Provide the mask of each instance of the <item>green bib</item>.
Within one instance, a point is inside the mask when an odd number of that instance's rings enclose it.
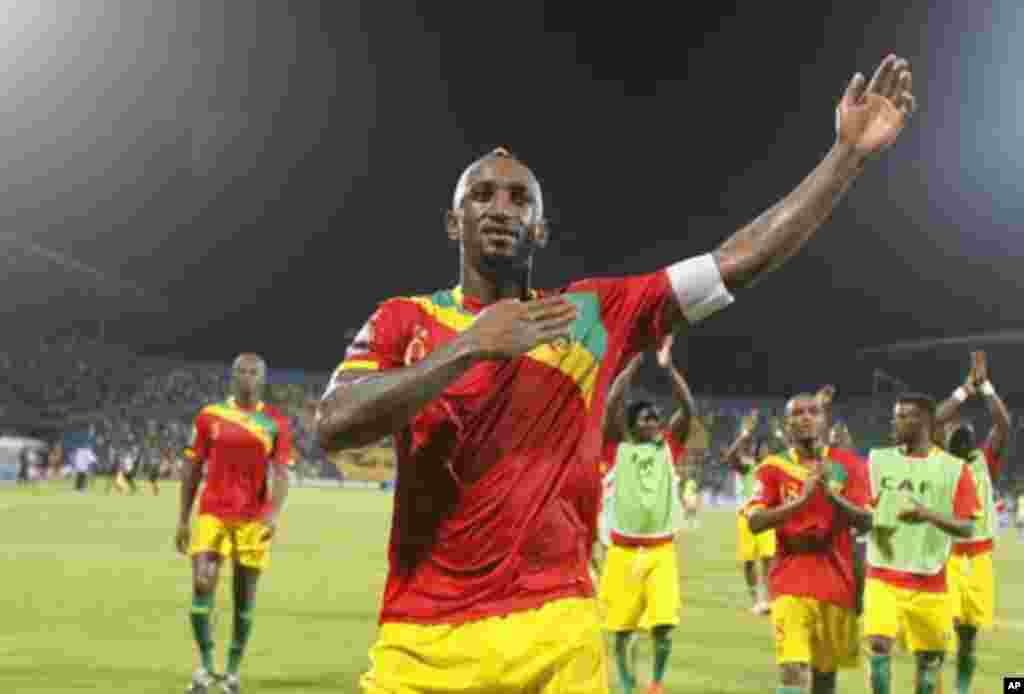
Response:
[[[970,539],[966,540],[957,540],[955,544],[967,544],[994,539],[996,518],[995,505],[993,486],[983,450],[977,449],[971,453],[969,465],[977,489],[981,514],[975,521],[974,530]]]
[[[672,535],[674,530],[674,515],[679,504],[669,446],[663,441],[648,443],[623,442],[618,446],[614,473],[614,492],[612,529],[619,534],[630,537],[643,538],[654,538]]]
[[[954,495],[963,467],[963,462],[938,448],[933,449],[927,458],[914,458],[906,456],[899,448],[883,448],[870,451],[869,462],[872,495],[878,498],[872,531],[869,540],[867,561],[873,567],[924,575],[934,575],[940,572],[948,559],[952,545],[952,537],[927,522],[910,523],[899,520],[897,516],[913,500],[935,512],[952,516]]]

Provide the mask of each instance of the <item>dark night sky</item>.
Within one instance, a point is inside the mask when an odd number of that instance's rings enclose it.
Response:
[[[583,276],[642,272],[706,251],[793,188],[831,146],[835,103],[854,71],[869,73],[890,50],[911,59],[921,111],[893,149],[875,162],[804,253],[697,330],[678,350],[701,391],[741,380],[769,390],[834,379],[849,388],[871,386],[855,367],[840,366],[859,347],[898,340],[1023,327],[1014,297],[1023,245],[1017,232],[1024,137],[1017,126],[1021,88],[1011,67],[1024,59],[1012,38],[1024,15],[1010,3],[921,2],[911,9],[878,2],[805,3],[782,12],[778,3],[703,3],[723,15],[668,15],[668,6],[521,4],[301,2],[82,2],[79,14],[48,12],[50,0],[36,16],[16,17],[5,112],[4,230],[20,239],[66,253],[163,296],[167,304],[143,313],[122,311],[115,300],[97,302],[84,312],[49,300],[49,313],[28,300],[31,284],[5,289],[7,313],[27,322],[62,311],[112,316],[110,336],[153,353],[171,352],[201,360],[226,360],[243,349],[262,352],[273,366],[330,370],[344,351],[346,330],[357,327],[389,295],[430,291],[456,283],[457,252],[446,243],[440,219],[462,167],[494,146],[507,145],[535,169],[544,187],[557,241],[538,258],[536,284],[551,286]],[[959,366],[941,377],[960,379]]]

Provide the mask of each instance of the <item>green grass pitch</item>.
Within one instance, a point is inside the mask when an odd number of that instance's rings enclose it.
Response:
[[[47,694],[84,691],[151,693],[182,692],[195,661],[188,619],[190,576],[188,561],[172,550],[178,486],[164,483],[161,496],[107,497],[103,480],[89,494],[74,494],[63,484],[32,490],[0,486],[0,692]],[[367,651],[375,635],[378,602],[386,571],[385,550],[392,496],[378,491],[294,488],[271,563],[257,596],[254,629],[242,675],[245,692],[357,692],[358,675],[368,666]],[[703,694],[772,693],[777,685],[769,621],[748,614],[749,600],[734,557],[734,516],[726,511],[703,512],[703,529],[685,533],[681,542],[684,608],[666,681],[668,692]],[[1001,693],[1003,674],[1024,673],[1024,545],[1006,532],[997,545],[997,628],[981,637],[976,694]],[[220,663],[231,632],[227,583],[222,580],[216,629]],[[912,662],[904,654],[894,661],[896,694],[911,694]],[[848,694],[867,693],[863,671],[841,673],[839,691]],[[640,646],[640,675],[647,682],[650,670],[649,641]],[[952,663],[944,673],[946,694],[954,694]]]

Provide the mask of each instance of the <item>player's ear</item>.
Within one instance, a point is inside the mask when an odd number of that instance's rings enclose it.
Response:
[[[545,248],[550,240],[550,229],[546,220],[542,220],[530,227],[530,233],[533,243],[539,248]]]
[[[449,240],[456,242],[461,241],[462,210],[457,209],[453,210],[446,210],[444,214],[446,231]]]

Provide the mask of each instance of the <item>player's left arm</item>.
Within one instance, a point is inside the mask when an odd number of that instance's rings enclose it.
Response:
[[[658,365],[668,373],[675,399],[678,403],[679,407],[669,420],[669,428],[673,437],[682,445],[686,445],[689,437],[691,420],[697,413],[697,406],[687,382],[673,362],[671,352],[674,338],[670,333],[663,341],[657,353]]]
[[[730,237],[714,251],[713,256],[725,286],[732,290],[748,288],[783,264],[800,250],[827,219],[856,177],[860,175],[870,157],[886,149],[895,141],[915,107],[909,62],[890,54],[878,67],[870,83],[859,73],[853,77],[836,109],[836,139],[831,149],[818,166],[791,192],[779,202]]]
[[[615,379],[610,387],[605,408],[602,414],[602,434],[604,443],[616,443],[624,441],[628,434],[628,426],[626,421],[625,402],[626,392],[642,361],[643,355],[641,353],[636,355]]]
[[[867,479],[866,466],[858,459],[856,465],[844,465],[848,477],[845,488],[841,490],[832,489],[831,485],[826,485],[827,494],[830,501],[858,532],[868,532],[872,526],[873,515],[869,508],[871,499],[869,479]]]
[[[271,499],[272,508],[269,515],[265,520],[267,527],[267,540],[276,532],[277,524],[284,507],[290,489],[289,472],[292,463],[293,449],[293,437],[288,419],[284,417],[279,417],[279,429],[269,472],[272,476]]]
[[[977,390],[984,398],[993,423],[986,446],[986,459],[991,475],[995,478],[999,467],[998,462],[1003,458],[1009,439],[1011,427],[1011,416],[1005,404],[994,388],[987,371],[987,361],[982,352],[976,367]]]
[[[805,245],[824,222],[871,157],[887,148],[895,141],[916,105],[911,90],[911,72],[907,61],[891,55],[880,64],[869,85],[860,73],[854,76],[836,109],[836,140],[827,155],[801,183],[780,201],[728,238],[710,253],[678,262],[665,269],[675,300],[665,302],[653,319],[651,333],[658,337],[703,320],[732,303],[734,299],[730,292],[751,287],[767,274],[779,268]],[[640,323],[652,314],[640,310],[631,314],[634,321]],[[635,347],[641,350],[652,345]]]

